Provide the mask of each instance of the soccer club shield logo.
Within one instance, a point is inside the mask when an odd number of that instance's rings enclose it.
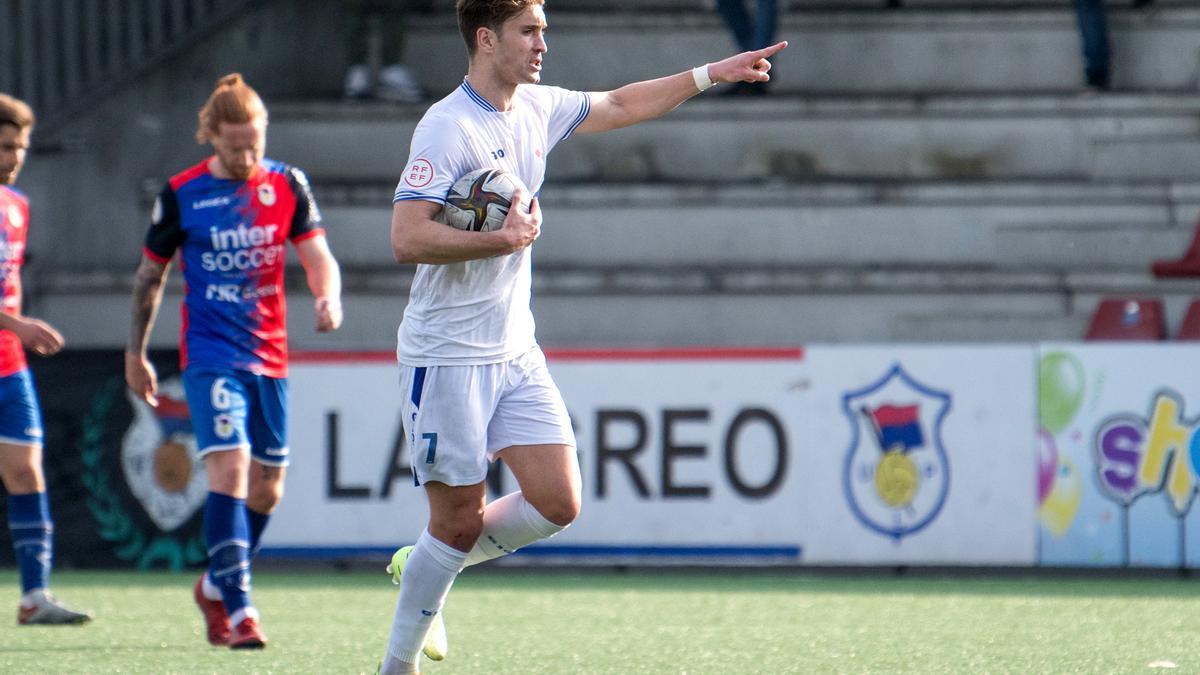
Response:
[[[855,516],[868,528],[898,540],[922,529],[937,516],[947,497],[950,472],[941,432],[943,422],[952,407],[950,395],[917,382],[897,363],[882,378],[866,387],[843,395],[842,408],[853,430],[844,465],[843,483],[848,502]]]
[[[122,441],[121,462],[128,487],[142,505],[150,518],[161,531],[170,532],[186,522],[204,502],[207,492],[207,481],[203,463],[196,456],[196,443],[181,381],[177,378],[171,378],[159,384],[159,407],[153,408],[127,391],[135,416]]]
[[[264,206],[268,207],[273,206],[276,202],[276,194],[274,188],[271,184],[260,184],[257,189],[257,193],[258,201]]]

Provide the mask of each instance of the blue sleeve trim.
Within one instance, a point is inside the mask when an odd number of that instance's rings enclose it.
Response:
[[[411,192],[398,192],[394,195],[393,202],[405,201],[422,200],[440,203],[445,203],[447,200],[442,196]]]
[[[590,112],[590,98],[587,93],[583,93],[583,104],[580,112],[560,141],[570,137],[577,127],[586,119]]]

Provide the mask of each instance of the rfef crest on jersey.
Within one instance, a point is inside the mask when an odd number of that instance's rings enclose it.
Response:
[[[842,395],[842,408],[853,430],[843,469],[843,484],[848,503],[856,517],[870,529],[898,540],[923,528],[935,518],[945,502],[949,484],[949,465],[942,439],[942,425],[951,408],[951,394],[922,384],[909,375],[900,364],[895,364],[883,377],[866,387]]]
[[[158,408],[153,408],[129,391],[125,392],[134,412],[134,419],[122,438],[121,462],[129,488],[158,528],[164,532],[170,532],[186,522],[204,502],[207,492],[207,480],[204,465],[196,456],[196,443],[181,381],[176,377],[160,383]]]
[[[431,163],[427,160],[423,158],[418,158],[412,162],[404,175],[404,182],[413,187],[418,188],[428,186],[433,180],[435,176],[435,172]]]
[[[277,197],[273,186],[268,183],[263,183],[258,186],[257,191],[258,201],[264,206],[268,207],[274,205],[276,202]]]

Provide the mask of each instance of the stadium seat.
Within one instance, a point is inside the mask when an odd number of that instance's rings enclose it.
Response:
[[[1176,336],[1176,340],[1187,341],[1195,341],[1200,340],[1200,299],[1195,299],[1190,302]]]
[[[1153,275],[1160,278],[1181,277],[1200,277],[1200,222],[1198,222],[1191,242],[1183,257],[1177,260],[1156,260],[1151,265]]]
[[[1090,325],[1085,336],[1085,340],[1162,340],[1166,338],[1166,328],[1163,303],[1161,299],[1131,298],[1106,298],[1101,300],[1092,317]]]

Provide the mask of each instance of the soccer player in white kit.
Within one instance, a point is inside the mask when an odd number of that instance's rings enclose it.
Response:
[[[469,68],[462,85],[429,109],[414,132],[409,160],[395,193],[391,235],[395,260],[418,265],[398,336],[403,415],[416,480],[425,488],[430,508],[430,522],[414,546],[398,550],[391,567],[402,587],[382,673],[417,673],[421,653],[440,661],[447,649],[440,612],[454,579],[464,567],[499,557],[565,529],[580,513],[581,483],[573,433],[565,406],[537,345],[530,305],[531,281],[530,246],[539,235],[542,219],[537,197],[545,176],[546,154],[572,133],[593,133],[620,128],[658,117],[717,82],[763,82],[769,79],[767,58],[786,47],[786,41],[659,79],[634,83],[609,92],[586,93],[539,85],[547,26],[542,0],[457,0],[458,23],[468,48]],[[517,192],[502,228],[489,232],[462,231],[434,221],[453,182],[470,171],[487,167],[514,172],[529,190]],[[489,461],[501,458],[517,479],[519,490],[485,504],[485,478]]]

